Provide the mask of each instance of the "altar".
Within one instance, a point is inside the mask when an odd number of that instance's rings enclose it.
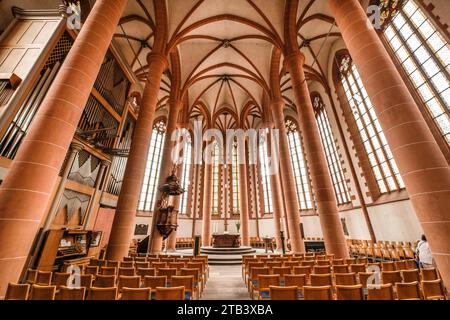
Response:
[[[239,248],[240,246],[240,235],[226,234],[216,234],[212,236],[212,247],[215,248]]]

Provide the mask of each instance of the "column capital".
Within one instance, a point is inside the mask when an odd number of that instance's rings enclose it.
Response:
[[[84,149],[84,145],[82,143],[76,142],[72,142],[70,145],[70,147],[71,151],[79,153],[77,152],[79,152]]]
[[[300,65],[302,68],[305,62],[305,57],[303,53],[299,50],[296,50],[296,51],[289,53],[285,56],[284,63],[285,69],[289,71],[296,65]]]
[[[169,66],[169,62],[166,56],[161,53],[157,52],[150,52],[147,57],[147,61],[149,65],[153,62],[162,63],[164,64],[164,70],[166,70]]]

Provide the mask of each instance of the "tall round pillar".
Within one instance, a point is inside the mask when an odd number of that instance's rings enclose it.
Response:
[[[311,100],[303,68],[304,62],[304,56],[299,50],[288,55],[285,59],[285,63],[290,73],[293,90],[296,100],[300,126],[305,148],[305,155],[307,160],[315,198],[327,253],[334,254],[336,258],[348,258],[349,256],[345,237],[339,214],[336,197],[319,130]]]
[[[0,190],[0,299],[4,294],[8,283],[17,281],[23,268],[49,201],[60,170],[99,71],[127,2],[127,0],[98,0],[95,4],[39,109],[27,134],[4,180]]]
[[[211,246],[211,212],[213,179],[212,178],[212,164],[204,164],[204,175],[203,198],[203,202],[202,233],[202,246]]]
[[[432,253],[445,285],[450,289],[450,168],[424,119],[394,64],[373,27],[368,21],[367,15],[357,0],[329,0],[328,2],[342,35],[367,91],[391,149],[417,216],[427,237]]]
[[[121,189],[114,218],[106,255],[107,259],[112,260],[122,260],[124,256],[127,256],[132,238],[135,225],[135,218],[147,161],[149,147],[152,133],[155,110],[162,76],[164,71],[168,65],[167,59],[161,54],[153,53],[148,56],[149,70],[148,79],[145,87],[128,158]]]
[[[239,194],[240,206],[241,240],[241,245],[246,246],[250,246],[249,225],[249,216],[248,203],[247,174],[248,167],[246,163],[242,163],[244,164],[239,164],[239,188],[240,196]],[[245,152],[242,156],[245,161]]]

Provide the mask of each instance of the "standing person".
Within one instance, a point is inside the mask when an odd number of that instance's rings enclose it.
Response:
[[[434,264],[432,254],[428,243],[425,235],[422,235],[421,240],[418,244],[417,247],[416,252],[420,262],[421,267],[424,268],[433,268]]]

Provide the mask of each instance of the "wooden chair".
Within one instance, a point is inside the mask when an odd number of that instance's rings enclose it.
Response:
[[[406,283],[396,283],[396,290],[397,296],[399,300],[421,300],[421,294],[420,289],[419,282],[415,281],[416,282]]]
[[[395,284],[399,282],[399,283],[403,282],[402,276],[400,271],[382,271],[381,274],[382,283],[385,284],[389,284],[389,283],[395,286]]]
[[[317,260],[316,263],[317,266],[329,266],[331,265],[331,261],[327,260]]]
[[[142,281],[144,280],[145,276],[155,276],[156,274],[156,269],[154,268],[138,268],[136,272],[136,275],[139,275],[141,277]]]
[[[170,263],[169,264],[169,268],[175,268],[177,271],[179,275],[180,270],[186,266],[187,265],[183,262],[172,262]]]
[[[86,266],[85,270],[85,274],[89,274],[95,276],[99,273],[99,267],[97,266]]]
[[[280,275],[280,279],[282,286],[284,283],[285,279],[285,275],[290,274],[292,272],[290,267],[275,267],[271,270],[272,272],[272,274],[276,274]]]
[[[145,276],[144,278],[143,287],[151,288],[152,295],[152,299],[155,299],[155,294],[157,286],[158,287],[166,287],[167,285],[167,277],[165,276]]]
[[[353,286],[357,285],[357,281],[356,274],[354,273],[334,273],[336,285],[347,286]]]
[[[292,270],[295,267],[300,265],[301,264],[297,261],[286,261],[285,263],[284,261],[284,266],[287,267],[288,267]]]
[[[89,291],[87,300],[116,300],[117,296],[117,287],[106,287],[102,288],[96,287],[92,287]]]
[[[333,286],[332,275],[330,274],[311,274],[310,277],[311,286]]]
[[[406,270],[406,262],[403,260],[399,261],[396,261],[394,262],[396,270]]]
[[[66,286],[62,285],[59,287],[59,291],[57,294],[57,299],[60,300],[83,300],[85,299],[86,289],[85,287],[73,288],[72,288]]]
[[[436,269],[434,268],[431,268],[427,269],[421,269],[422,279],[422,280],[427,281],[435,280],[439,279],[439,276]]]
[[[364,295],[362,285],[336,285],[336,294],[337,300],[364,300]]]
[[[344,263],[348,265],[355,264],[356,264],[356,258],[348,258],[344,260]]]
[[[35,284],[31,286],[30,300],[55,300],[56,290],[56,286],[43,286]]]
[[[313,274],[330,274],[331,272],[331,267],[329,266],[314,266],[313,270]]]
[[[123,287],[122,289],[121,300],[150,300],[151,294],[151,289],[149,288],[131,288]]]
[[[267,267],[271,270],[275,267],[282,267],[283,263],[284,262],[279,261],[273,262],[273,261],[271,262],[266,262],[265,265]]]
[[[80,286],[86,288],[86,290],[89,290],[91,288],[93,281],[93,275],[89,274],[85,275],[81,275],[80,278]]]
[[[260,275],[267,275],[271,272],[270,271],[268,267],[255,267],[250,269],[250,271],[247,286],[250,294],[251,294],[255,291],[258,291],[259,286],[258,277]]]
[[[312,268],[313,267],[315,263],[314,260],[308,261],[309,260],[305,260],[301,262],[301,266],[307,266]]]
[[[97,275],[94,281],[93,286],[93,287],[102,288],[108,288],[115,287],[116,281],[116,276],[114,275]]]
[[[171,281],[172,277],[177,275],[177,269],[173,268],[161,268],[157,270],[157,275],[160,276],[166,276],[167,278],[167,282],[170,287],[171,285]]]
[[[121,262],[120,264],[120,268],[134,268],[134,262],[132,261],[128,261],[126,262]]]
[[[307,286],[306,279],[306,275],[302,274],[303,275],[298,275],[288,274],[290,275],[285,275],[285,284],[283,284],[287,287],[293,286],[297,286],[298,290],[298,295],[299,299],[304,297],[303,288],[306,284]]]
[[[384,271],[396,271],[396,267],[394,262],[382,262],[381,265],[381,270]]]
[[[333,300],[333,295],[331,290],[331,286],[305,286],[303,287],[304,295],[304,300]]]
[[[305,275],[307,279],[307,281],[310,277],[311,271],[311,267],[307,266],[301,266],[297,267],[294,267],[293,270],[293,274],[300,275]]]
[[[244,281],[247,282],[248,280],[249,274],[251,269],[256,267],[261,268],[265,266],[265,263],[261,262],[249,262],[244,273]]]
[[[267,275],[265,274],[262,274],[258,275],[258,299],[261,300],[266,300],[270,298],[270,294],[269,289],[270,286],[280,286],[280,275],[278,274]],[[254,296],[252,291],[251,294],[251,298],[254,299]]]
[[[131,267],[132,268],[119,267],[118,272],[118,276],[135,276],[135,268]]]
[[[182,268],[180,271],[180,275],[183,276],[193,276],[194,278],[193,295],[197,294],[197,300],[201,295],[200,286],[201,286],[198,269],[196,269]]]
[[[350,264],[350,272],[358,274],[358,273],[363,272],[363,273],[366,272],[366,268],[365,264]]]
[[[373,285],[368,285],[367,288],[368,294],[367,296],[368,300],[395,300],[394,295],[393,287],[391,283],[387,284]]]
[[[38,271],[34,269],[28,269],[27,272],[26,283],[29,284],[34,284],[36,280],[37,274]]]
[[[114,277],[117,273],[117,268],[115,267],[101,267],[101,275],[114,275]]]
[[[207,274],[204,263],[202,262],[191,262],[187,264],[187,268],[190,269],[197,269],[198,271],[199,278],[200,284],[200,292],[202,292],[204,287],[205,287],[206,282]]]
[[[403,270],[401,271],[403,280],[405,283],[409,283],[414,282],[416,281],[420,283],[420,274],[418,269],[414,269],[412,270]]]
[[[35,284],[42,286],[50,286],[52,279],[52,272],[50,271],[38,271],[36,277],[36,279],[34,283]]]
[[[332,262],[332,266],[343,265],[344,265],[344,260],[342,259],[333,259]]]
[[[29,293],[30,289],[30,284],[21,284],[9,283],[7,289],[5,297],[5,300],[27,300],[28,298]]]
[[[423,281],[421,282],[423,291],[424,299],[429,300],[446,300],[446,296],[441,278],[436,280]]]
[[[181,287],[173,287],[169,288],[161,287],[157,287],[156,290],[155,299],[158,300],[184,300],[185,298],[185,289],[182,285]]]
[[[121,262],[117,261],[108,260],[106,263],[106,267],[110,267],[119,268],[120,263]]]
[[[67,282],[70,276],[70,274],[69,273],[65,273],[55,272],[52,279],[52,285],[54,285],[57,287],[57,291],[58,290],[60,286],[67,286]]]
[[[412,269],[417,269],[418,267],[415,260],[413,259],[406,259],[408,260],[404,260],[405,264],[405,269],[409,270]]]
[[[355,263],[360,264],[367,265],[368,263],[368,258],[357,258],[357,262]]]
[[[141,283],[141,277],[139,276],[119,276],[118,285],[118,289],[120,293],[124,287],[131,288],[139,288]]]
[[[136,268],[134,269],[144,268],[148,268],[150,267],[150,263],[148,262],[135,262],[134,267]],[[164,264],[164,267],[166,267],[166,264]]]
[[[337,265],[333,266],[333,272],[334,274],[341,273],[347,273],[351,272],[349,270],[349,266],[347,265]]]
[[[124,257],[123,260],[125,262],[133,262],[134,261],[133,257]]]
[[[284,287],[278,286],[270,286],[269,289],[269,294],[270,300],[298,300],[298,295],[297,290],[298,292],[297,286]]]
[[[184,287],[185,291],[185,296],[184,300],[190,300],[198,298],[199,297],[194,296],[194,276],[173,276],[171,286],[174,287]]]

